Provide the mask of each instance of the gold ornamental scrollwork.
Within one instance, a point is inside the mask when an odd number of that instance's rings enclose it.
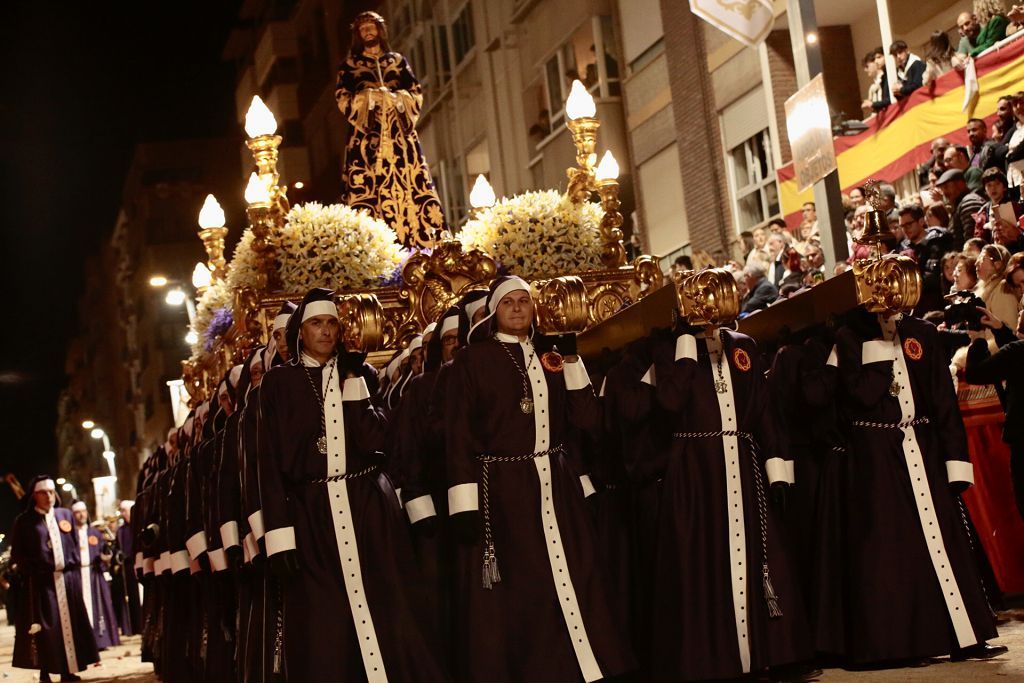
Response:
[[[683,274],[676,287],[677,303],[679,311],[691,324],[720,326],[730,323],[738,317],[740,310],[740,299],[735,278],[730,271],[723,268],[710,268],[698,272],[688,271]]]
[[[874,313],[894,313],[913,309],[919,301],[922,284],[920,270],[913,260],[903,255],[888,254],[877,260],[856,260],[853,265],[857,292],[857,301],[868,311]]]
[[[372,294],[359,293],[361,294],[343,295],[337,303],[339,315],[341,321],[343,342],[346,349],[370,352],[382,348],[384,344],[386,321],[384,310],[376,296]]]
[[[459,240],[448,239],[440,242],[431,253],[420,252],[409,258],[402,271],[403,284],[400,289],[400,298],[408,302],[408,316],[396,325],[396,339],[401,344],[437,319],[441,313],[456,302],[465,289],[475,284],[493,279],[498,271],[492,256],[479,249],[464,250]]]
[[[589,307],[587,290],[581,278],[574,276],[563,276],[554,279],[533,281],[532,286],[534,294],[537,330],[543,334],[579,333],[585,330],[589,321]]]

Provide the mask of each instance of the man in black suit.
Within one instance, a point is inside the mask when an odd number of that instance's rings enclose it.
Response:
[[[761,267],[754,265],[749,265],[742,270],[748,292],[741,302],[741,317],[745,316],[767,307],[778,298],[778,288],[766,278],[765,272]]]

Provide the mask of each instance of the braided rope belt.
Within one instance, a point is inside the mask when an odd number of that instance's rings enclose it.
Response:
[[[308,480],[307,483],[312,484],[321,484],[332,483],[344,480],[353,479],[365,476],[371,474],[379,469],[379,465],[371,465],[363,469],[355,472],[353,472],[316,479]]]
[[[484,545],[482,575],[482,585],[484,589],[492,589],[493,585],[501,582],[501,577],[498,567],[490,515],[489,474],[489,465],[494,464],[503,464],[524,462],[550,455],[564,454],[564,448],[562,444],[546,450],[524,455],[508,456],[478,455],[477,459],[481,464],[482,512],[484,532]]]
[[[922,416],[914,419],[898,423],[889,423],[857,420],[852,422],[852,426],[878,429],[903,429],[912,427],[923,424],[928,424],[930,421],[927,416]]]
[[[729,430],[703,432],[673,432],[673,437],[679,439],[696,439],[719,438],[729,436],[743,439],[748,445],[750,450],[757,502],[760,533],[762,565],[762,587],[770,618],[777,618],[783,616],[778,597],[772,584],[769,570],[767,540],[768,536],[767,527],[767,501],[761,469],[758,446],[756,440],[752,434],[748,432]]]
[[[908,428],[922,424],[928,424],[930,421],[926,415],[918,418],[900,423],[880,423],[865,421],[854,421],[853,426],[887,429],[899,429]],[[954,495],[961,523],[970,548],[973,552],[975,548],[975,542],[963,500],[960,495]],[[988,604],[988,596],[984,581],[979,579],[979,583]]]

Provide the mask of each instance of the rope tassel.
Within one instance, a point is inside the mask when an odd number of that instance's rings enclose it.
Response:
[[[484,552],[482,571],[482,584],[483,588],[489,590],[493,588],[493,585],[501,582],[501,578],[493,543],[489,543]]]
[[[779,618],[784,615],[779,604],[779,599],[772,584],[767,563],[762,564],[762,579],[764,595],[768,608],[769,618]]]

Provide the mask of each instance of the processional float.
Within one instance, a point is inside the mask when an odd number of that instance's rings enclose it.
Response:
[[[313,286],[335,287],[346,344],[369,352],[368,361],[380,367],[470,289],[483,288],[504,269],[530,280],[537,304],[538,328],[546,333],[580,332],[579,350],[586,357],[620,347],[656,328],[672,326],[676,316],[700,309],[708,322],[734,320],[739,307],[735,283],[727,271],[684,273],[667,288],[656,256],[642,255],[626,264],[619,208],[618,168],[610,152],[596,165],[598,120],[594,100],[578,80],[566,104],[566,123],[576,149],[576,166],[569,169],[566,192],[527,192],[478,210],[457,237],[445,232],[431,248],[402,252],[375,218],[340,205],[291,207],[277,170],[279,137],[273,114],[257,96],[245,119],[255,167],[246,189],[248,225],[229,264],[223,259],[226,227],[205,225],[200,235],[206,249],[212,281],[200,298],[193,356],[183,363],[183,380],[193,406],[210,396],[225,373],[267,340],[276,313],[285,300],[297,301]],[[845,273],[739,322],[739,329],[764,343],[817,324],[860,305],[874,311],[911,309],[916,302],[921,281],[915,264],[904,256],[876,254]],[[364,242],[379,247],[357,265],[380,260],[382,271],[392,266],[394,274],[362,272],[356,278],[338,279],[336,271],[353,269],[350,261],[324,259],[324,252],[356,252]],[[879,245],[891,236],[883,212],[871,212],[863,242]],[[589,244],[589,253],[580,253],[580,243]],[[541,247],[543,256],[529,252]]]

